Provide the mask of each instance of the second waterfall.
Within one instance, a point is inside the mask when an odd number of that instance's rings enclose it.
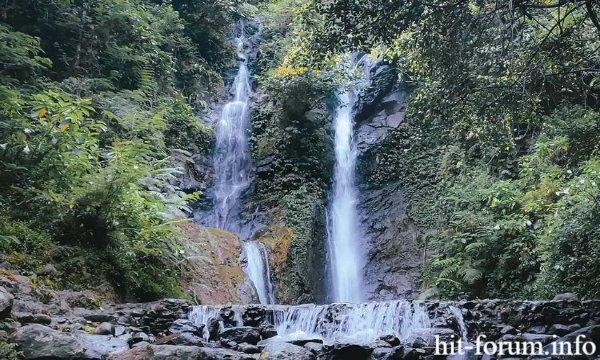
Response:
[[[338,104],[334,116],[335,137],[334,141],[335,153],[335,167],[333,188],[329,220],[329,252],[333,290],[333,301],[357,303],[363,301],[362,276],[363,265],[364,261],[361,252],[362,235],[358,224],[359,218],[357,208],[358,196],[355,184],[355,172],[357,152],[354,140],[353,98],[354,94],[348,90],[337,94]]]
[[[239,23],[235,28],[240,34],[233,40],[236,46],[239,63],[238,71],[231,88],[233,99],[224,106],[221,117],[216,126],[216,142],[215,155],[213,160],[214,172],[214,181],[215,219],[214,226],[239,234],[246,240],[251,236],[247,231],[243,231],[240,215],[241,205],[240,198],[252,181],[252,168],[247,133],[249,125],[249,101],[251,93],[250,74],[248,70],[247,57],[243,23]],[[263,245],[253,241],[246,241],[244,246],[247,262],[246,273],[256,289],[261,304],[271,304],[275,302],[268,264],[268,255]]]

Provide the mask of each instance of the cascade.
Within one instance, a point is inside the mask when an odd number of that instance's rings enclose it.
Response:
[[[468,332],[465,320],[461,311],[458,307],[454,306],[450,306],[449,309],[452,314],[455,318],[458,324],[461,338],[463,343],[463,350],[467,347],[471,348],[474,346],[468,342]],[[469,351],[465,351],[465,354],[459,354],[458,352],[454,355],[447,356],[447,360],[467,360],[469,357]]]
[[[334,138],[335,158],[334,181],[328,228],[329,237],[328,241],[334,301],[358,303],[363,300],[362,285],[362,268],[364,263],[361,253],[361,233],[358,223],[359,219],[357,209],[357,191],[354,182],[357,152],[354,142],[353,132],[354,128],[352,112],[353,104],[353,94],[348,90],[338,94],[338,104],[334,116],[335,140]]]
[[[256,288],[259,298],[261,304],[274,304],[275,302],[273,290],[270,278],[270,272],[268,264],[268,254],[265,246],[257,241],[249,241],[245,243],[245,248],[247,259],[247,273]]]
[[[267,309],[272,315],[270,320],[277,331],[279,337],[286,339],[311,339],[318,338],[330,343],[337,341],[346,341],[354,343],[367,343],[376,341],[378,337],[385,335],[394,335],[405,342],[419,336],[426,336],[432,327],[432,322],[428,315],[425,304],[417,302],[410,302],[402,300],[375,302],[356,304],[341,304],[319,305],[310,304],[293,306],[275,306]],[[190,319],[198,326],[203,325],[212,317],[216,317],[221,308],[206,306],[195,306],[190,314]],[[231,308],[236,314],[235,318],[240,318],[241,307],[235,307]]]
[[[249,124],[249,99],[252,91],[245,47],[244,28],[242,21],[236,27],[239,34],[234,40],[239,61],[239,67],[231,88],[233,99],[225,105],[215,130],[216,143],[213,161],[214,175],[215,227],[239,234],[242,233],[239,216],[241,207],[240,198],[252,181],[252,167],[248,142],[247,132]],[[269,270],[266,249],[255,242],[247,242],[244,246],[248,265],[247,274],[257,290],[261,304],[274,303],[274,299]]]

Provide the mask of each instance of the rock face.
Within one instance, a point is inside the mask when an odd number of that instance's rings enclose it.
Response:
[[[356,137],[358,156],[357,166],[359,193],[359,209],[365,240],[363,252],[366,256],[365,279],[367,300],[383,300],[413,298],[418,294],[422,252],[420,242],[420,232],[407,215],[405,201],[398,183],[387,183],[378,187],[365,181],[378,165],[377,150],[384,142],[391,131],[402,124],[408,103],[408,94],[404,86],[396,81],[397,77],[393,69],[383,63],[370,68],[370,86],[361,94],[355,107]]]
[[[4,287],[0,287],[0,319],[3,319],[10,315],[10,314],[12,310],[14,300],[14,296],[7,291]]]
[[[260,359],[285,360],[315,360],[316,358],[314,354],[309,350],[303,347],[283,342],[272,342],[267,345],[263,350],[260,356]]]
[[[11,338],[11,342],[17,345],[18,349],[23,352],[25,359],[45,359],[49,358],[58,359],[77,359],[83,357],[85,350],[84,343],[73,334],[59,332],[42,325],[35,324],[33,325],[27,325],[18,330]]]

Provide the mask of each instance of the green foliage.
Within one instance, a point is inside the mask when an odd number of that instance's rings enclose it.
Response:
[[[178,150],[207,154],[212,142],[211,129],[198,124],[194,109],[221,88],[220,76],[204,57],[215,44],[199,44],[186,34],[193,25],[177,12],[173,3],[155,4],[141,0],[75,2],[74,1],[8,1],[0,28],[0,59],[3,65],[0,81],[0,198],[3,210],[0,219],[0,248],[8,254],[12,265],[22,270],[38,272],[48,263],[56,261],[57,273],[51,280],[55,286],[82,289],[110,282],[124,298],[151,299],[166,296],[181,296],[176,279],[185,259],[185,252],[179,244],[180,233],[174,226],[190,209],[187,203],[198,199],[199,194],[186,194],[171,184],[180,171],[171,165],[170,151]],[[232,21],[231,9],[227,6],[212,31],[229,32]]]
[[[10,360],[17,360],[21,359],[21,353],[17,352],[16,345],[2,342],[0,342],[0,357],[1,359]]]

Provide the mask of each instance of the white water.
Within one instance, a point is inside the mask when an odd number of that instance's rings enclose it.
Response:
[[[274,304],[275,302],[273,290],[270,278],[270,272],[268,264],[268,254],[264,245],[256,241],[250,241],[245,243],[245,248],[247,259],[247,273],[256,288],[259,298],[261,304]]]
[[[468,340],[468,332],[466,324],[464,318],[460,309],[454,306],[450,306],[449,309],[455,318],[459,326],[460,334],[462,341],[462,346],[463,350],[467,347],[472,347]],[[454,355],[447,356],[447,360],[467,360],[469,357],[469,351],[464,351],[464,354],[460,354],[458,352]]]
[[[239,68],[231,88],[233,99],[224,106],[220,119],[216,125],[215,133],[216,139],[215,154],[213,159],[214,177],[214,191],[216,227],[240,234],[241,230],[239,215],[241,207],[240,198],[252,181],[252,168],[247,133],[249,125],[249,98],[252,90],[250,84],[250,75],[248,69],[243,24],[238,25],[239,36],[235,40],[239,62]],[[257,244],[247,243],[245,247],[248,266],[247,274],[257,290],[261,304],[275,303],[270,278],[266,248],[259,249]]]
[[[216,142],[214,160],[214,190],[216,221],[216,227],[233,231],[237,230],[234,217],[240,209],[240,195],[249,186],[251,179],[251,164],[248,144],[247,133],[249,116],[248,111],[249,96],[251,92],[250,77],[247,66],[244,48],[243,28],[240,37],[235,39],[238,58],[240,59],[238,71],[233,83],[231,92],[235,95],[232,101],[225,105],[215,130]]]
[[[356,304],[344,304],[316,305],[312,304],[293,306],[276,306],[266,309],[273,314],[271,319],[281,339],[323,339],[327,344],[336,341],[346,341],[352,343],[362,344],[376,341],[378,337],[385,335],[394,335],[403,341],[408,341],[417,337],[426,337],[430,330],[432,325],[424,304],[416,302],[399,300],[393,301]],[[212,317],[217,318],[220,307],[202,306],[195,306],[190,315],[190,320],[194,321],[197,326],[204,324]],[[241,307],[232,307],[236,314],[236,319],[241,319]]]
[[[222,307],[220,306],[194,306],[193,310],[189,315],[189,319],[196,325],[198,326],[207,324],[210,319],[215,319],[219,320],[219,314]],[[235,312],[235,319],[236,326],[243,326],[243,323],[240,312]],[[203,337],[205,341],[209,341],[209,333],[206,326],[203,329]],[[219,328],[221,332],[224,328],[224,324],[223,321],[219,321]]]
[[[329,221],[329,255],[331,266],[333,293],[333,300],[337,302],[347,302],[358,303],[363,300],[362,275],[364,261],[361,252],[362,235],[358,223],[359,219],[357,211],[357,192],[354,182],[357,152],[353,137],[354,128],[352,112],[353,102],[351,95],[349,91],[338,94],[338,106],[334,115],[335,145],[335,166],[333,192]]]

